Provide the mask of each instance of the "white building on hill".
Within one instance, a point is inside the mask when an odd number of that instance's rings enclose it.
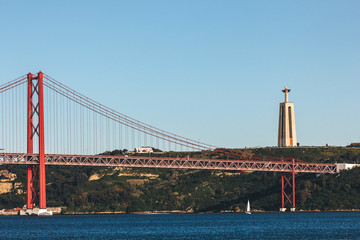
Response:
[[[151,147],[137,147],[136,149],[135,147],[135,152],[138,153],[153,153],[153,148]]]

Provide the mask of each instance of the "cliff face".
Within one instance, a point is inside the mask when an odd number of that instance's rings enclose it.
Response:
[[[15,192],[17,194],[21,194],[23,193],[22,184],[21,182],[16,182],[17,176],[16,174],[12,173],[7,170],[0,170],[0,194]]]

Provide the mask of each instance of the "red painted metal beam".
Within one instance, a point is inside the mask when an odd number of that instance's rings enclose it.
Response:
[[[27,153],[32,155],[33,151],[33,98],[32,100],[33,94],[33,82],[32,84],[33,77],[31,73],[30,72],[27,76],[28,91],[27,98]],[[34,170],[33,165],[27,165],[27,208],[32,210],[33,206],[33,197],[35,197],[35,194],[33,194],[34,189],[33,186],[33,172]]]
[[[44,130],[44,107],[43,86],[43,73],[39,71],[38,76],[38,90],[39,118],[39,205],[40,209],[46,209],[46,191],[45,160],[45,151]]]
[[[261,171],[274,172],[293,173],[294,170],[297,173],[336,173],[336,164],[305,163],[296,163],[276,161],[258,161],[214,159],[171,158],[161,157],[117,156],[95,155],[71,155],[49,154],[45,154],[45,165],[62,165],[85,166],[118,167],[152,168],[194,169],[224,170],[241,171]],[[35,154],[11,153],[0,153],[0,164],[39,164],[39,155]]]
[[[295,159],[292,159],[292,165],[293,163],[292,168],[292,206],[294,210],[295,208],[295,173],[296,175],[295,168]]]
[[[297,172],[295,171],[296,167],[295,159],[292,159],[292,169],[290,173],[283,173],[282,176],[282,208],[284,209],[287,204],[291,205],[292,208],[295,209],[295,175]]]
[[[284,174],[282,174],[281,179],[282,192],[281,196],[282,194],[282,208],[284,208],[285,204],[285,195],[284,188],[285,190],[284,185]]]

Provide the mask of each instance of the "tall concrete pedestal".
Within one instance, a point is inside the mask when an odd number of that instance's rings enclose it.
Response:
[[[295,124],[294,103],[288,102],[288,92],[290,92],[290,90],[286,86],[284,90],[282,90],[285,94],[285,102],[281,103],[280,102],[279,119],[278,140],[278,146],[281,147],[293,147],[297,146],[297,141]]]

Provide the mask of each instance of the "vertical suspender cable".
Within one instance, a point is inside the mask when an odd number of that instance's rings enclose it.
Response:
[[[16,131],[15,135],[16,141],[16,147],[15,151],[17,152],[21,152],[19,150],[19,134],[18,117],[19,107],[18,102],[19,102],[17,98],[18,94],[18,88],[20,87],[16,87],[15,89],[14,87],[14,97],[15,97],[14,99],[16,107],[15,108],[15,127]]]
[[[10,90],[10,92],[11,94],[9,99],[11,103],[11,114],[9,114],[11,117],[10,121],[11,125],[11,128],[13,131],[14,127],[13,129],[14,123],[13,121],[14,117],[14,110],[13,112],[14,106],[13,97],[12,90]],[[12,149],[14,146],[14,139],[13,134],[14,133],[10,134],[12,138]],[[15,150],[11,149],[12,152],[15,152],[13,151]]]
[[[13,96],[14,106],[13,110],[14,114],[14,120],[13,118],[14,128],[13,133],[15,145],[14,148],[14,152],[18,152],[18,134],[17,117],[18,108],[17,104],[16,93],[17,88],[14,88],[13,91]]]
[[[129,137],[129,130],[128,126],[124,126],[125,128],[125,138],[126,142],[125,143],[126,149],[130,150],[130,145],[129,140],[130,142]]]
[[[92,112],[93,122],[93,128],[94,126],[93,133],[93,137],[92,135],[93,143],[93,150],[95,155],[96,151],[96,134],[97,128],[95,118],[95,112]]]
[[[72,128],[71,135],[72,139],[73,147],[71,154],[75,154],[77,150],[76,145],[77,141],[76,140],[76,120],[75,122],[76,118],[76,110],[74,104],[75,106],[74,102],[71,101],[71,120]]]
[[[4,122],[4,93],[1,93],[2,102],[1,103],[1,124],[2,122],[1,126],[6,126]],[[4,131],[4,127],[1,127],[1,137],[2,139],[1,148],[5,149],[3,148],[5,148],[4,139],[4,135],[5,135]]]
[[[56,122],[55,120],[56,124],[55,126],[56,134],[56,146],[57,148],[55,153],[60,153],[60,142],[59,125],[59,120],[58,122],[59,116],[59,112],[60,108],[59,110],[58,100],[58,96],[56,92],[54,92],[55,96],[55,104],[56,108],[55,106]]]
[[[5,128],[4,131],[4,140],[5,138],[4,142],[3,140],[4,144],[3,148],[7,150],[5,151],[8,151],[7,144],[6,146],[5,141],[8,141],[6,134],[7,135],[8,128]],[[6,114],[6,104],[4,104],[3,107],[4,111],[3,109],[4,113],[3,112],[4,120],[4,126],[7,126],[7,119],[6,119],[8,116],[8,114]],[[8,102],[7,99],[7,92],[2,93],[4,94],[4,99],[3,103]]]
[[[24,135],[23,135],[25,131],[24,126],[25,121],[23,121],[23,116],[25,116],[26,112],[24,111],[23,106],[25,105],[25,101],[24,101],[23,97],[25,94],[23,90],[24,89],[22,85],[21,88],[22,86],[21,91],[19,98],[20,96],[20,101],[22,104],[20,105],[21,107],[20,119],[21,125],[21,137],[20,135],[21,143],[21,152],[24,153],[25,153],[24,148],[24,144],[23,146],[24,140]]]
[[[109,149],[109,135],[108,131],[109,133],[108,126],[108,119],[105,115],[103,118],[102,116],[104,123],[104,145],[105,145],[103,149],[103,151],[108,151]]]
[[[135,132],[134,128],[131,129],[132,135],[132,150],[134,150],[135,146]]]
[[[70,155],[71,153],[71,139],[70,135],[71,131],[70,113],[70,103],[69,101],[71,100],[67,99],[67,106],[68,104],[67,113],[67,119],[68,117],[67,121],[68,127],[67,133],[68,137],[68,149]]]
[[[77,104],[74,101],[73,104],[75,113],[74,116],[74,124],[75,128],[74,129],[75,149],[74,153],[77,154],[79,154],[80,150],[79,146],[80,140],[79,142],[80,136],[79,131],[80,129],[78,125],[79,121],[79,112]]]
[[[104,131],[103,130],[103,121],[102,116],[98,114],[97,117],[99,119],[99,123],[98,134],[99,134],[98,141],[98,153],[101,153],[103,148],[104,141],[103,136]]]
[[[53,152],[51,153],[56,153],[57,139],[56,134],[57,136],[56,131],[56,113],[55,96],[55,92],[52,92],[52,96],[53,102],[52,101],[53,109],[52,107],[51,112],[53,112],[53,135],[51,139],[51,140],[53,143]]]
[[[162,148],[163,146],[163,151],[166,151],[165,142],[164,138],[163,140],[162,138],[162,146],[163,144]]]
[[[80,117],[79,115],[80,121],[80,141],[81,149],[80,147],[81,155],[84,155],[84,141],[83,126],[84,128],[83,121],[83,109],[81,105],[79,105],[79,107],[80,113],[79,111]]]
[[[78,149],[78,154],[83,154],[82,147],[83,149],[83,143],[82,126],[82,109],[81,105],[77,104],[79,105],[76,105],[78,110],[78,115],[77,119],[79,131],[78,129],[79,134],[78,137],[78,143],[79,141],[78,145],[79,151]]]
[[[146,131],[144,126],[144,144],[145,146],[149,145],[147,143],[147,134],[145,132]]]
[[[8,126],[8,120],[9,116],[10,116],[7,110],[7,109],[9,105],[8,101],[9,103],[8,97],[9,93],[7,92],[3,93],[5,94],[5,102],[6,104],[4,106],[4,113],[5,111],[4,117],[6,114],[5,121],[5,126]],[[9,129],[8,127],[5,130],[5,137],[6,145],[5,143],[4,148],[7,150],[5,151],[11,152],[8,146],[9,140],[9,138],[7,137]]]
[[[24,89],[22,84],[21,88],[21,92],[19,98],[20,96],[20,103],[23,103],[19,106],[21,106],[20,120],[21,124],[21,137],[20,135],[21,143],[21,152],[24,153],[25,153],[24,149],[24,145],[23,145],[25,137],[24,135],[25,131],[24,126],[25,121],[23,121],[23,115],[24,117],[26,113],[23,108],[25,106],[25,102],[23,98],[23,97],[25,94]]]
[[[80,120],[81,136],[81,153],[83,156],[84,152],[84,134],[83,127],[84,129],[83,114],[83,109],[79,104],[80,108]]]
[[[84,127],[85,129],[84,113],[85,110],[82,106],[81,109],[81,128],[82,144],[82,154],[85,154],[84,148],[85,144],[85,136]]]
[[[4,92],[3,95],[4,93],[4,99],[5,99],[4,103],[7,103],[7,104],[4,104],[4,116],[7,116],[5,117],[4,118],[4,126],[9,126],[8,125],[7,120],[8,120],[9,114],[7,114],[7,109],[8,102],[7,95],[8,97],[8,92]],[[3,148],[7,150],[5,151],[9,151],[8,146],[5,142],[5,140],[8,144],[9,140],[7,136],[7,132],[9,131],[9,128],[7,127],[4,130],[4,139],[5,139]]]
[[[59,132],[59,136],[60,142],[59,146],[60,148],[60,152],[61,154],[65,154],[63,143],[64,139],[63,138],[64,133],[63,130],[63,123],[64,125],[63,119],[64,115],[63,108],[63,102],[61,96],[59,96],[59,126],[58,124]]]
[[[12,114],[10,115],[12,116],[11,120],[12,126],[11,130],[12,144],[13,142],[12,148],[12,152],[16,152],[15,147],[15,133],[14,129],[15,125],[14,119],[15,120],[14,114],[15,110],[14,112],[15,104],[15,98],[14,89],[12,89],[11,92],[11,97],[12,97],[11,101],[12,105],[11,110]]]
[[[76,128],[74,120],[75,118],[75,112],[76,112],[74,108],[74,104],[70,99],[70,115],[71,129],[70,133],[71,139],[71,153],[69,154],[75,154],[76,150],[76,142],[75,138],[76,132]]]
[[[116,136],[117,131],[116,130],[116,125],[114,121],[113,122],[112,126],[113,124],[113,126],[111,130],[112,135],[113,137],[112,146],[112,150],[116,150],[117,143]]]
[[[46,130],[45,133],[46,134],[45,139],[45,144],[46,150],[47,152],[51,152],[51,148],[49,140],[49,134],[48,129],[51,129],[50,122],[50,116],[51,115],[47,114],[49,112],[48,109],[48,104],[44,104],[44,110],[46,113],[44,116],[45,118],[44,126]],[[49,98],[49,91],[46,91],[46,89],[44,89],[44,102],[47,102]]]
[[[72,139],[74,147],[72,154],[76,154],[77,150],[77,132],[76,118],[77,114],[75,103],[71,101],[72,114],[71,118],[72,122],[72,127],[73,131],[71,133],[73,140]]]
[[[86,147],[87,151],[86,154],[89,155],[87,154],[91,154],[90,149],[90,145],[91,147],[90,142],[90,113],[88,108],[87,110],[87,143],[86,145],[87,149]]]
[[[153,140],[154,140],[152,135],[151,137],[150,135],[150,146],[153,147],[154,147]]]
[[[157,137],[157,133],[156,136],[156,140],[155,138],[156,142],[156,148],[159,149],[159,138]]]
[[[122,150],[123,149],[122,142],[122,125],[123,124],[119,123],[119,149]]]
[[[141,132],[137,131],[136,131],[138,137],[137,140],[138,144],[137,142],[138,146],[136,147],[141,147]]]
[[[97,123],[95,114],[97,113],[93,112],[94,128],[95,126],[94,135],[94,148],[93,148],[96,154],[97,152]]]

